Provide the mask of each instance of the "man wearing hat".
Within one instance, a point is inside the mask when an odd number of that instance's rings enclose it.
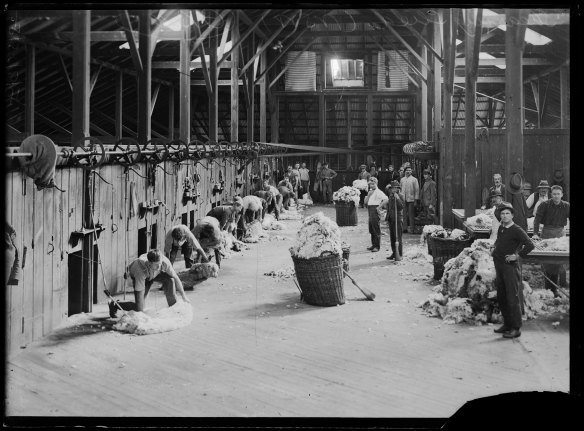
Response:
[[[412,169],[409,163],[404,167],[405,175],[400,182],[400,187],[405,199],[405,216],[406,220],[409,225],[410,233],[414,233],[415,221],[415,206],[416,200],[418,203],[420,198],[419,191],[420,190],[418,181],[412,174]],[[407,227],[403,232],[408,232]]]
[[[492,253],[496,274],[495,282],[497,290],[497,299],[503,319],[503,325],[493,331],[497,333],[502,333],[504,338],[515,338],[521,335],[523,301],[523,290],[520,264],[517,257],[525,257],[534,249],[534,245],[525,231],[513,222],[515,210],[511,204],[504,202],[495,209],[495,216],[501,221]]]
[[[494,184],[489,189],[489,196],[487,196],[485,201],[483,203],[482,209],[487,209],[490,205],[490,195],[493,190],[496,190],[500,192],[503,198],[504,199],[505,199],[506,193],[506,188],[504,184],[502,182],[502,177],[500,173],[495,173],[493,176],[493,180]]]
[[[392,255],[386,258],[390,260],[396,258],[396,251],[395,247],[396,237],[397,237],[399,255],[403,257],[402,231],[403,217],[403,210],[405,202],[404,196],[399,192],[400,188],[399,182],[397,180],[393,180],[386,188],[388,199],[385,200],[379,205],[378,210],[386,209],[387,211],[385,219],[388,223],[392,253]],[[397,223],[397,233],[396,230],[396,221]]]
[[[531,217],[535,216],[538,208],[541,203],[547,201],[549,198],[550,187],[547,180],[541,180],[537,187],[537,191],[533,193],[527,198],[526,203],[528,210],[528,216]]]
[[[402,178],[398,175],[400,174],[394,170],[394,167],[391,163],[388,167],[389,177],[390,185],[392,180],[393,181],[395,180],[399,182],[399,180]]]
[[[568,200],[567,188],[564,180],[564,176],[562,171],[561,169],[557,169],[554,171],[554,175],[551,182],[551,185],[557,185],[561,187],[563,191],[563,195],[562,200],[567,202]]]
[[[510,196],[510,201],[515,211],[514,216],[514,223],[520,226],[525,231],[527,231],[527,217],[528,211],[525,199],[523,195],[523,189],[525,181],[521,174],[514,172],[510,176],[506,189]]]
[[[491,233],[489,239],[496,241],[498,230],[500,223],[496,216],[495,218],[494,209],[490,214],[492,222]],[[496,209],[502,202],[502,196],[500,191],[495,190],[491,192],[491,208]]]
[[[367,205],[369,218],[369,231],[371,238],[372,245],[366,249],[376,252],[380,251],[380,239],[381,235],[380,222],[380,217],[377,210],[379,205],[385,200],[388,199],[387,195],[378,188],[378,181],[376,177],[371,177],[368,183],[370,190],[365,198],[365,205]]]
[[[422,187],[421,197],[421,201],[423,209],[423,212],[428,220],[431,220],[434,225],[438,224],[435,208],[436,208],[437,194],[436,183],[432,179],[430,170],[426,169],[423,172],[424,179],[424,183]]]
[[[539,239],[539,232],[540,224],[544,224],[541,234],[541,239],[558,238],[565,235],[564,228],[569,220],[570,204],[562,199],[562,190],[560,186],[555,185],[551,187],[551,199],[540,204],[536,213],[534,222],[533,239],[535,240]],[[557,283],[558,273],[560,277],[559,284],[565,287],[566,283],[566,272],[563,265],[543,264],[543,266],[546,277]],[[545,282],[545,287],[553,291],[558,297],[557,288],[546,279]]]
[[[369,181],[370,177],[371,177],[370,173],[366,170],[367,166],[365,164],[361,164],[363,165],[360,165],[360,171],[358,175],[358,179],[360,180],[364,180]],[[364,201],[365,197],[367,194],[367,190],[361,190],[360,193],[360,207],[364,209]]]

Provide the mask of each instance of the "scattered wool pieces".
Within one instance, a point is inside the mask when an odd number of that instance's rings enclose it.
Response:
[[[296,211],[287,211],[283,209],[280,213],[279,218],[281,220],[300,220],[303,218],[301,214]]]
[[[302,205],[306,205],[309,206],[313,205],[313,201],[309,193],[305,193],[302,197],[301,199],[298,199],[298,203]]]
[[[321,212],[319,212],[311,216],[306,217],[302,222],[302,226],[298,232],[294,246],[290,248],[291,254],[297,257],[308,259],[314,257],[319,257],[326,254],[331,254],[342,255],[341,240],[341,232],[337,224]]]
[[[283,269],[270,271],[266,273],[264,273],[264,275],[269,276],[276,278],[276,281],[280,281],[282,279],[289,279],[295,276],[295,271],[293,266],[289,266],[289,267]]]
[[[344,202],[348,203],[350,202],[354,202],[355,206],[359,205],[360,199],[360,190],[354,187],[350,186],[344,186],[337,191],[333,193],[333,201],[340,202]]]
[[[562,236],[564,237],[556,238],[544,239],[540,241],[535,242],[537,248],[542,249],[553,251],[569,251],[569,236]]]
[[[219,268],[216,263],[209,262],[207,263],[196,263],[190,268],[188,270],[177,273],[178,276],[183,284],[184,288],[190,289],[197,281],[213,277],[218,277]]]
[[[149,310],[142,312],[130,311],[123,314],[119,319],[117,323],[112,326],[117,331],[132,333],[138,335],[145,335],[166,332],[178,329],[187,326],[192,322],[193,314],[191,304],[179,300],[173,306],[152,312]]]
[[[290,238],[280,235],[271,235],[269,238],[270,241],[287,240]]]
[[[281,222],[276,220],[274,216],[270,214],[266,214],[261,224],[263,229],[268,230],[283,230],[286,228],[285,224]]]
[[[248,224],[246,233],[242,240],[243,242],[248,243],[255,243],[259,242],[262,238],[266,238],[268,236],[263,231],[262,224],[257,220],[256,220],[249,224]]]
[[[368,184],[367,180],[366,180],[356,179],[358,180],[354,180],[352,186],[360,190],[368,190]]]
[[[427,250],[422,247],[418,245],[413,244],[408,246],[404,251],[403,258],[409,260],[419,263],[432,263],[432,256],[428,255]]]

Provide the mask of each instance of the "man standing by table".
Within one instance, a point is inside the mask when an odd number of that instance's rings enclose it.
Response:
[[[528,210],[532,213],[529,215],[534,217],[537,213],[538,208],[541,203],[546,201],[549,199],[550,187],[547,180],[541,180],[537,188],[537,192],[533,193],[527,198],[526,203]]]
[[[551,187],[551,199],[541,203],[538,208],[534,221],[533,240],[539,239],[539,230],[540,224],[544,224],[541,234],[541,239],[555,238],[559,238],[566,235],[564,229],[569,219],[570,203],[562,200],[563,192],[561,186],[555,185]],[[553,264],[543,264],[544,272],[546,277],[545,284],[546,288],[552,290],[555,296],[559,296],[556,286],[549,282],[548,278],[557,284],[559,274],[559,286],[566,287],[566,272],[563,265]]]
[[[405,168],[405,176],[401,179],[400,184],[401,190],[405,198],[405,210],[406,228],[403,230],[404,234],[408,232],[407,224],[409,224],[409,232],[414,234],[415,220],[415,204],[420,198],[419,194],[420,190],[418,181],[412,174],[412,168],[408,164]]]
[[[402,231],[403,219],[404,197],[399,191],[399,182],[394,179],[386,189],[388,193],[388,199],[383,201],[379,206],[378,210],[386,209],[387,211],[385,219],[387,220],[389,229],[392,255],[386,258],[387,260],[396,259],[396,251],[395,247],[396,237],[397,237],[399,256],[403,256]]]
[[[369,218],[369,231],[371,238],[372,245],[366,249],[377,253],[380,249],[380,239],[381,235],[380,222],[380,217],[377,210],[382,201],[389,199],[377,186],[378,182],[377,178],[371,177],[368,184],[370,189],[369,193],[365,198],[365,205],[367,205]]]
[[[321,173],[323,192],[324,203],[327,204],[332,203],[332,180],[337,176],[336,172],[328,167],[328,162],[324,161]]]
[[[534,249],[533,244],[525,231],[513,222],[514,212],[513,206],[508,203],[502,203],[495,211],[497,218],[501,220],[492,254],[496,273],[497,300],[503,317],[503,325],[493,331],[497,333],[502,333],[504,338],[515,338],[521,336],[523,293],[523,289],[520,263],[517,257],[524,257]]]

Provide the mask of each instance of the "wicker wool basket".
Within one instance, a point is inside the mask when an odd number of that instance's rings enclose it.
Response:
[[[434,279],[438,280],[442,278],[444,271],[444,264],[450,259],[458,256],[462,252],[464,248],[469,247],[474,240],[471,238],[464,240],[445,238],[441,238],[433,237],[431,240],[431,246],[434,268]]]
[[[358,222],[357,214],[357,210],[354,202],[349,202],[335,201],[336,217],[336,222],[338,226],[357,226]]]
[[[320,306],[333,306],[345,303],[345,297],[343,287],[343,263],[342,256],[338,255],[327,256],[307,259],[303,259],[292,256],[296,277],[303,294],[304,301],[309,304]]]
[[[348,272],[349,270],[349,261],[350,249],[350,245],[348,244],[343,243],[342,246],[343,269]],[[343,276],[346,277],[346,276],[343,272]]]
[[[427,235],[426,238],[428,253],[430,255],[432,255],[432,239],[431,235]]]

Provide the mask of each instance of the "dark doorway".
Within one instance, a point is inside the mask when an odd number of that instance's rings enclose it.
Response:
[[[97,303],[98,297],[97,293],[98,279],[98,270],[99,272],[97,257],[97,245],[93,246],[93,256],[90,255],[86,246],[80,251],[68,254],[68,316],[85,312],[92,312],[92,303]]]
[[[189,229],[193,229],[195,225],[195,212],[196,211],[192,210],[190,212],[190,222]]]
[[[186,226],[187,224],[188,226],[188,213],[183,213],[181,217],[181,223]]]
[[[148,248],[147,236],[146,227],[145,227],[138,230],[138,256],[140,256],[148,251],[147,246]]]
[[[157,245],[157,223],[155,223],[151,225],[151,239],[150,248],[153,249],[158,248]]]

